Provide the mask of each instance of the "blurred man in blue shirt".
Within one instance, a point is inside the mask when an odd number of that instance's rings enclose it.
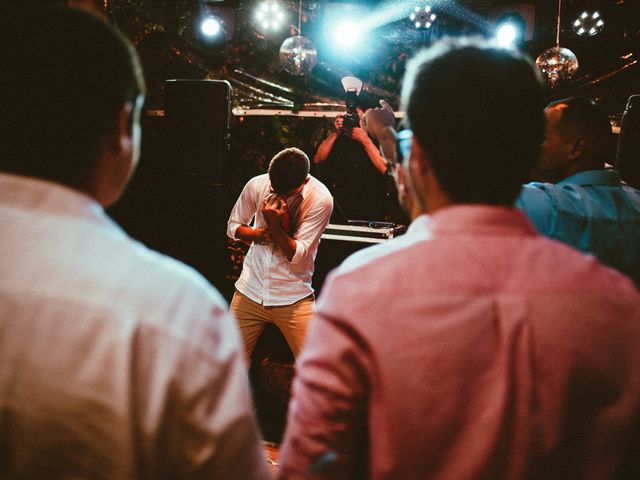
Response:
[[[552,103],[545,110],[547,128],[540,161],[533,173],[534,179],[538,181],[525,185],[517,204],[528,216],[538,231],[547,236],[561,241],[583,251],[592,253],[603,263],[628,275],[640,287],[640,191],[621,183],[619,172],[604,167],[613,152],[611,128],[608,116],[593,100],[581,97],[572,97]]]

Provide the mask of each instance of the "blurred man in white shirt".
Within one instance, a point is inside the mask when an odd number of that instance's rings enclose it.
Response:
[[[268,477],[253,413],[238,332],[221,296],[195,271],[132,240],[103,211],[120,197],[137,162],[140,137],[139,119],[144,88],[139,62],[131,44],[100,18],[79,10],[59,8],[35,11],[3,21],[1,38],[0,120],[0,222],[0,477],[61,479],[206,478],[260,479]]]

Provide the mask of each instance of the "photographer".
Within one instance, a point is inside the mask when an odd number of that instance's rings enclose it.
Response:
[[[321,142],[314,157],[314,162],[319,168],[319,176],[332,192],[339,208],[335,208],[337,215],[342,211],[349,220],[359,219],[383,221],[394,220],[395,214],[398,210],[395,192],[387,174],[387,162],[380,152],[378,146],[360,126],[360,119],[364,112],[359,106],[352,112],[336,118],[334,131]]]

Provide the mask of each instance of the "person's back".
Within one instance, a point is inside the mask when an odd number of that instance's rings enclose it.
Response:
[[[186,478],[208,472],[214,478],[260,478],[261,459],[236,329],[221,297],[194,271],[133,242],[84,195],[51,183],[0,174],[0,293],[0,478]]]
[[[554,184],[534,182],[523,186],[523,190],[517,204],[527,214],[537,230],[547,236],[554,238],[585,252],[594,254],[601,262],[626,274],[640,286],[640,191],[621,183],[618,171],[601,169],[580,172]]]
[[[318,303],[319,336],[332,339],[329,343],[310,342],[297,371],[298,382],[345,395],[327,400],[336,403],[355,396],[355,406],[339,413],[331,418],[349,432],[350,449],[368,443],[368,453],[356,452],[354,458],[341,457],[336,471],[327,466],[326,478],[349,478],[353,473],[341,475],[341,460],[369,469],[369,477],[391,479],[520,478],[626,478],[616,469],[624,467],[627,479],[639,472],[637,406],[640,401],[640,369],[629,367],[640,364],[640,306],[632,285],[619,275],[563,245],[538,236],[522,217],[477,206],[452,207],[413,223],[408,237],[356,254],[337,269]],[[312,432],[327,428],[309,414],[304,404],[293,403],[290,415]],[[363,408],[367,411],[367,425],[350,424]],[[375,286],[364,288],[373,279],[384,279],[384,294]],[[341,453],[339,441],[327,446]]]
[[[0,478],[94,479],[163,478],[265,478],[267,474],[253,412],[237,330],[222,298],[197,272],[130,239],[103,211],[119,198],[137,162],[139,147],[139,117],[145,90],[138,61],[131,45],[104,21],[85,12],[71,9],[46,9],[2,19],[0,61],[4,68],[0,80],[0,127],[5,133],[0,140],[0,391]]]
[[[561,241],[582,251],[594,254],[601,262],[618,270],[629,276],[640,286],[640,191],[623,184],[617,171],[603,168],[606,161],[612,158],[612,144],[610,123],[606,113],[590,99],[579,97],[572,97],[552,103],[546,108],[547,130],[542,156],[533,174],[540,182],[525,184],[516,205],[528,215],[538,232]]]
[[[515,51],[461,38],[438,43],[409,62],[402,92],[411,131],[397,136],[404,162],[396,166],[398,177],[409,188],[417,216],[404,236],[353,255],[328,277],[317,305],[317,315],[297,367],[285,438],[280,454],[282,478],[372,479],[586,479],[637,478],[640,473],[640,351],[640,296],[628,278],[565,245],[538,235],[523,213],[512,206],[538,157],[544,127],[542,87],[532,61]],[[366,118],[369,126],[379,117]]]

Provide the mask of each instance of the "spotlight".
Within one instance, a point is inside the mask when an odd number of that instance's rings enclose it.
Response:
[[[359,41],[362,34],[362,28],[355,22],[347,20],[340,23],[335,27],[334,34],[334,39],[337,45],[348,49],[356,45]]]
[[[514,47],[518,43],[522,42],[524,38],[525,23],[523,18],[518,14],[511,13],[502,16],[496,24],[495,37],[498,44],[506,48]]]
[[[496,32],[496,39],[499,45],[506,47],[511,47],[515,42],[518,36],[518,32],[514,24],[509,23],[500,25]]]
[[[329,2],[323,7],[321,31],[324,38],[323,42],[319,49],[326,55],[339,63],[358,63],[364,60],[370,50],[371,45],[366,38],[371,28],[368,20],[370,8],[364,5],[352,3],[340,3]]]
[[[598,11],[591,12],[584,10],[573,23],[573,30],[580,36],[593,36],[599,33],[604,27],[605,23]]]
[[[434,13],[429,5],[424,6],[418,6],[414,7],[414,11],[409,15],[409,19],[413,26],[417,29],[427,29],[431,27],[436,19],[436,14]]]
[[[280,5],[280,4],[272,0],[268,0],[258,4],[258,5],[254,13],[254,20],[257,26],[262,30],[266,32],[279,30],[286,18],[284,11]]]
[[[200,27],[201,31],[205,36],[210,37],[214,37],[218,35],[222,29],[220,20],[218,18],[211,16],[206,16],[201,22]]]

